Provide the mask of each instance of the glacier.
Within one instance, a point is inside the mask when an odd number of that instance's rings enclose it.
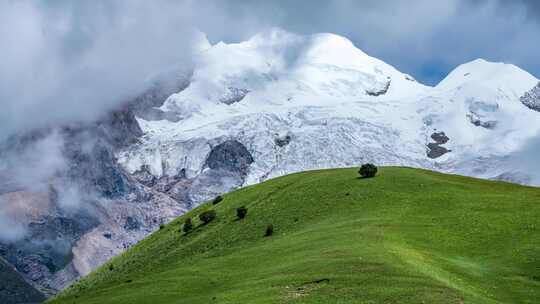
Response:
[[[210,170],[205,161],[214,146],[228,140],[236,140],[248,149],[254,159],[245,178],[227,189],[260,182],[270,178],[298,171],[326,168],[354,166],[367,162],[383,165],[404,165],[489,178],[505,176],[526,176],[527,172],[512,172],[512,162],[507,158],[540,130],[539,113],[531,110],[519,99],[540,82],[535,77],[511,64],[494,63],[479,59],[459,66],[434,88],[419,83],[412,77],[356,48],[348,39],[334,34],[296,35],[280,30],[273,30],[256,36],[245,42],[231,44],[217,43],[200,54],[187,88],[168,97],[158,109],[177,119],[150,120],[137,118],[144,133],[141,142],[118,153],[119,163],[132,174],[146,165],[154,176],[173,176],[182,171],[194,179]],[[443,145],[433,141],[433,134],[443,133],[448,139]],[[439,148],[442,153],[429,154],[430,148]]]

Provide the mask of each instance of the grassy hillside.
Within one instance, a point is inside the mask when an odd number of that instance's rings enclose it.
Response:
[[[223,201],[217,205],[205,204],[166,226],[52,300],[51,303],[364,303],[540,303],[540,189],[407,168],[382,168],[378,177],[371,179],[359,179],[355,169],[340,169],[299,173],[275,179],[225,195]],[[217,219],[207,225],[201,225],[197,215],[208,208],[217,211]],[[195,230],[187,235],[180,231],[185,217],[194,217]],[[246,219],[237,220],[235,208],[245,206],[249,209]],[[264,238],[266,226],[271,223],[275,234]]]

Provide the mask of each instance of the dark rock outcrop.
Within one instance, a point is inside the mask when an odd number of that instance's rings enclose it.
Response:
[[[136,218],[129,216],[126,219],[124,226],[125,229],[128,230],[136,230],[140,228],[140,224],[138,220]]]
[[[249,166],[254,160],[252,156],[245,146],[236,140],[228,140],[214,147],[211,151],[206,161],[205,166],[211,169],[237,173],[243,177],[247,175]]]
[[[537,84],[537,85],[528,92],[525,93],[520,99],[521,102],[530,109],[540,112],[540,83]]]
[[[227,90],[226,94],[220,98],[220,102],[229,105],[239,102],[244,99],[246,95],[250,92],[248,89],[244,89],[232,87],[228,87]]]
[[[438,158],[451,151],[435,143],[428,143],[427,148],[428,146],[428,149],[427,156],[432,159]]]
[[[192,71],[176,71],[174,75],[158,80],[147,90],[138,96],[126,103],[130,112],[137,116],[146,120],[167,120],[176,122],[180,119],[174,113],[161,111],[158,107],[162,106],[166,99],[173,94],[183,90],[189,86]]]
[[[274,140],[276,145],[280,147],[283,147],[287,145],[291,142],[292,138],[288,133],[287,135],[279,137],[276,137]]]
[[[138,138],[142,136],[143,133],[137,121],[133,112],[126,108],[121,110],[114,111],[106,115],[102,120],[97,123],[98,127],[102,132],[98,132],[105,137],[106,141],[112,144],[116,148],[123,147],[137,142]]]
[[[451,139],[449,139],[444,132],[436,132],[432,134],[431,137],[435,142],[437,144],[441,145],[446,143]]]
[[[449,140],[449,139],[444,132],[436,132],[431,135],[431,139],[435,142],[429,143],[427,145],[427,156],[432,159],[438,158],[451,151],[442,146],[442,145],[446,144]]]
[[[45,300],[45,296],[40,292],[28,283],[25,280],[20,273],[1,258],[0,259],[0,303],[7,304],[32,303],[39,303]]]

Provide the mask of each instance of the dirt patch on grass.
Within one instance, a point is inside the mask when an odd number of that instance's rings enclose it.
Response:
[[[285,286],[286,292],[286,299],[291,300],[298,299],[307,296],[312,292],[324,286],[325,285],[330,283],[330,279],[326,278],[316,280],[302,283],[297,286]]]

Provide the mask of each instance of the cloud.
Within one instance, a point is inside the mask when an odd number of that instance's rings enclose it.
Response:
[[[57,123],[96,119],[99,115],[147,88],[150,77],[181,62],[188,62],[192,56],[200,36],[190,23],[189,11],[183,9],[189,2],[174,4],[164,1],[92,1],[76,2],[60,1],[56,2],[40,1],[0,1],[0,91],[0,139],[16,132]]]
[[[34,139],[25,138],[17,142],[11,141],[7,143],[8,145],[4,151],[0,151],[0,173],[2,178],[9,177],[10,183],[14,185],[15,189],[22,188],[37,191],[43,190],[43,184],[55,174],[59,172],[67,169],[68,164],[63,154],[64,140],[58,132],[54,130],[43,136],[36,135]]]

